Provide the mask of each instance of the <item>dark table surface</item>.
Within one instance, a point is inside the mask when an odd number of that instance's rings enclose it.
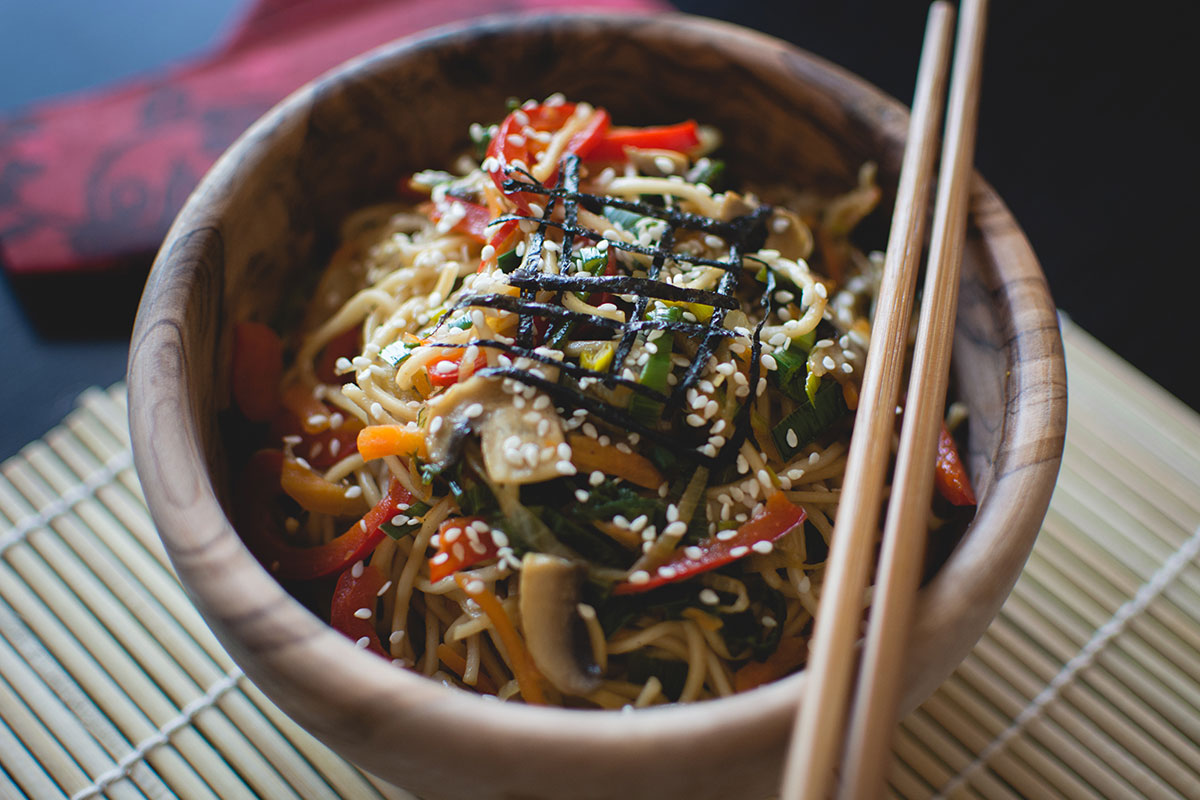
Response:
[[[1147,0],[1134,6],[1046,0],[1002,0],[992,3],[976,164],[1010,206],[1037,251],[1060,309],[1190,406],[1200,409],[1195,326],[1197,175],[1193,113],[1197,68],[1193,3],[1173,0]],[[0,115],[36,101],[150,72],[209,48],[235,19],[240,0],[104,0],[59,0],[49,3],[0,0]],[[0,460],[60,421],[82,388],[113,383],[124,375],[128,333],[139,287],[132,281],[63,285],[76,318],[64,326],[43,310],[36,319],[25,312],[30,302],[0,276]],[[744,24],[794,42],[845,67],[907,102],[911,98],[926,2],[872,0],[753,2],[746,0],[678,0],[678,8]]]

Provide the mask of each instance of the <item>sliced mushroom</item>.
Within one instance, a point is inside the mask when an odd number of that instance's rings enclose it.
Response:
[[[522,484],[550,480],[561,475],[558,465],[563,459],[559,450],[564,441],[561,419],[551,403],[535,409],[536,402],[528,403],[522,409],[513,405],[513,396],[503,391],[495,380],[475,376],[464,382],[454,385],[428,403],[428,446],[430,463],[444,466],[457,460],[467,436],[474,431],[479,433],[484,465],[492,481],[500,483]],[[443,421],[434,427],[433,420],[440,417]]]
[[[467,436],[472,432],[473,426],[493,410],[499,402],[511,401],[510,397],[502,393],[495,382],[479,376],[474,376],[466,381],[455,384],[445,391],[431,399],[427,406],[427,421],[439,418],[443,421],[427,432],[428,455],[430,463],[441,466],[449,465],[458,460]],[[480,409],[474,409],[475,404],[479,404]]]
[[[728,222],[738,217],[744,216],[750,213],[754,210],[754,206],[747,203],[743,197],[734,191],[725,191],[721,197],[721,203],[719,208],[718,219]]]
[[[519,606],[527,647],[539,670],[557,688],[564,693],[577,696],[586,695],[598,688],[600,681],[600,668],[595,663],[585,625],[578,612],[585,570],[581,565],[560,557],[531,552],[524,556],[521,569]]]
[[[563,461],[571,467],[570,458],[564,459],[558,450],[564,439],[561,421],[552,405],[539,411],[527,405],[523,410],[511,405],[498,406],[478,427],[484,464],[493,481],[500,483],[526,484],[546,481],[562,476],[559,465]]]
[[[767,224],[768,235],[765,244],[766,248],[776,250],[785,258],[795,261],[808,259],[813,249],[813,235],[808,226],[792,211],[776,207]]]

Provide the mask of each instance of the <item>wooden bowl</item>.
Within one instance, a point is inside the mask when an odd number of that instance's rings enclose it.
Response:
[[[467,146],[468,123],[500,119],[506,97],[543,97],[555,91],[607,107],[618,122],[650,123],[692,118],[718,126],[725,135],[724,155],[745,174],[805,185],[848,187],[862,162],[876,160],[884,187],[894,187],[907,121],[906,108],[862,81],[780,41],[729,25],[684,16],[624,17],[585,15],[487,19],[392,45],[363,56],[297,92],[252,127],[213,168],[182,211],[162,247],[145,291],[133,339],[128,384],[135,461],[151,511],[184,585],[237,663],[283,709],[344,757],[427,798],[762,797],[776,786],[803,673],[730,699],[627,713],[550,709],[500,703],[443,687],[358,649],[291,598],[255,561],[228,520],[230,470],[216,420],[229,403],[230,326],[242,319],[272,320],[285,286],[329,256],[340,220],[351,210],[390,194],[399,174],[444,165]],[[977,516],[944,567],[922,591],[905,664],[905,708],[915,707],[951,672],[986,628],[1017,579],[1042,521],[1057,474],[1065,429],[1065,375],[1056,314],[1035,256],[1001,200],[982,179],[976,179],[956,341],[956,386],[971,410],[969,464],[980,501]]]

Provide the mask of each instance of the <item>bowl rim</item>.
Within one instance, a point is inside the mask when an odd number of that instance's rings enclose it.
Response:
[[[628,13],[539,12],[485,17],[445,26],[374,49],[328,72],[285,98],[242,135],[208,172],[171,227],[148,280],[135,325],[129,363],[129,415],[135,463],[152,517],[183,583],[208,618],[215,614],[226,621],[215,627],[225,646],[272,698],[314,727],[336,736],[327,721],[315,720],[269,688],[278,683],[323,691],[322,705],[400,715],[419,707],[424,722],[446,732],[471,719],[474,740],[608,742],[695,738],[713,729],[715,716],[726,733],[768,724],[774,729],[788,726],[804,683],[805,671],[733,697],[640,710],[634,715],[500,703],[442,685],[364,652],[306,610],[252,557],[226,516],[209,477],[198,418],[209,410],[196,408],[181,379],[190,371],[186,316],[211,275],[211,239],[220,240],[219,218],[225,192],[236,191],[238,174],[257,164],[263,153],[256,149],[299,121],[321,91],[372,70],[383,69],[464,36],[521,31],[531,26],[599,25],[610,31],[629,19]],[[995,566],[996,555],[1024,564],[1049,502],[1065,434],[1065,374],[1053,309],[1034,252],[994,191],[977,174],[973,191],[973,220],[991,236],[1002,236],[1008,264],[1020,266],[1005,282],[1027,285],[1012,296],[1014,315],[1057,340],[1057,351],[1029,363],[1030,375],[1011,375],[1007,397],[1011,400],[1013,382],[1039,395],[1007,409],[1011,436],[997,455],[997,464],[1026,502],[1024,509],[998,508],[981,495],[978,518],[937,576],[922,589],[909,650],[950,648],[965,656],[1000,606],[990,598],[973,598],[987,607],[976,612],[967,638],[937,628],[952,617],[943,604],[964,602],[963,587]],[[852,93],[838,102],[881,102],[893,108],[901,124],[908,118],[905,107],[855,75],[774,37],[722,22],[672,13],[647,15],[647,20],[806,59],[826,82],[817,89]],[[265,645],[230,636],[232,630],[261,632],[261,619],[240,628],[229,624],[231,612],[218,594],[230,584],[215,575],[225,569],[262,598],[254,614],[270,612],[297,625],[296,638],[283,649],[317,657],[322,665],[344,664],[360,685],[338,686],[310,664],[265,652]],[[999,532],[998,519],[1013,520],[1025,533],[1006,542],[972,540],[975,527]],[[946,675],[920,677],[922,659],[908,661],[909,682],[923,699]],[[1018,368],[1025,369],[1021,336],[1014,337]]]

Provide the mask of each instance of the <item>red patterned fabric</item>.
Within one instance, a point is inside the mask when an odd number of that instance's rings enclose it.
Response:
[[[0,258],[13,277],[104,270],[155,250],[188,194],[213,161],[254,119],[296,87],[352,56],[396,38],[440,24],[496,11],[523,11],[564,6],[560,0],[259,0],[224,44],[208,58],[112,89],[47,103],[18,117],[0,120]],[[594,0],[590,5],[617,10],[665,10],[663,0]]]

